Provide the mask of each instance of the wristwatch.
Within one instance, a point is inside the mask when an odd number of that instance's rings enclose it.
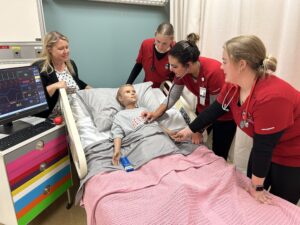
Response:
[[[252,184],[252,186],[255,190],[256,191],[260,192],[264,190],[264,185],[256,185]]]

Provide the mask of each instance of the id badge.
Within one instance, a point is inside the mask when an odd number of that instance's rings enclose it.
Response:
[[[204,87],[200,87],[199,91],[199,95],[200,103],[201,105],[205,106],[205,102],[207,89]]]

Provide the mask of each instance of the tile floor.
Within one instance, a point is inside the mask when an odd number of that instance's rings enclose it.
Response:
[[[79,206],[72,206],[71,209],[66,209],[67,199],[66,195],[62,196],[56,201],[37,217],[28,225],[86,225],[86,215],[84,209]]]

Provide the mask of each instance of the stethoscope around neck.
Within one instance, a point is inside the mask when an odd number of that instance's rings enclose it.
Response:
[[[246,107],[242,112],[242,118],[240,122],[240,126],[243,130],[244,127],[248,128],[249,127],[249,123],[251,119],[250,118],[248,110],[249,108],[249,104],[252,98],[252,97],[257,80],[255,80],[250,92]],[[226,94],[223,100],[222,105],[222,109],[228,112],[229,110],[228,106],[229,106],[236,94],[238,90],[239,89],[237,85],[233,86],[232,86]],[[231,93],[234,88],[234,92],[233,94],[227,103],[226,104],[226,99],[228,98],[230,93]]]
[[[151,72],[154,72],[156,70],[154,61],[155,59],[154,60],[155,54],[155,44],[153,44],[152,53],[152,60],[151,69],[150,67]]]
[[[152,61],[150,69],[152,73],[153,72],[156,70],[155,63],[155,50],[156,46],[155,48],[155,43],[153,44],[152,53]],[[169,63],[168,66],[169,68]]]

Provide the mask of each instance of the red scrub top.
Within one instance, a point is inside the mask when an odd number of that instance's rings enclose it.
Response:
[[[194,80],[191,74],[187,74],[182,78],[180,79],[175,76],[174,83],[180,85],[185,85],[197,98],[197,111],[198,113],[202,111],[206,108],[211,104],[210,99],[210,95],[216,95],[220,93],[222,87],[225,83],[225,75],[223,71],[220,67],[221,67],[221,63],[219,61],[209,58],[199,57],[198,61],[200,62],[200,69],[198,79]],[[206,94],[205,105],[200,104],[200,87],[206,88]],[[231,113],[226,113],[225,115],[219,118],[219,120],[232,120],[232,116]]]
[[[152,38],[151,39],[147,39],[142,42],[136,62],[142,64],[145,74],[144,82],[150,81],[154,82],[153,83],[152,87],[157,88],[159,88],[161,83],[169,79],[170,72],[169,68],[168,55],[167,53],[162,59],[158,60],[156,57],[154,50],[154,44],[155,40],[156,39]],[[152,64],[154,65],[154,69],[152,70],[151,71]]]
[[[283,134],[275,148],[272,155],[272,162],[282,165],[294,167],[300,167],[300,92],[295,89],[285,81],[273,75],[271,75],[264,79],[259,79],[254,87],[252,96],[249,103],[247,115],[247,119],[249,122],[249,127],[242,126],[242,113],[246,111],[247,102],[249,101],[249,96],[243,104],[239,107],[239,87],[231,84],[225,84],[220,94],[217,99],[218,102],[223,105],[228,103],[234,119],[238,126],[251,137],[253,137],[254,133],[261,134],[272,134],[284,130]],[[229,103],[231,99],[233,100]]]

